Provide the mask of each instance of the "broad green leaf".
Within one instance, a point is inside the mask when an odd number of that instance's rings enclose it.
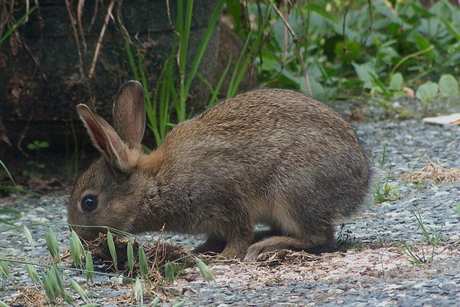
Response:
[[[310,5],[306,5],[305,8],[306,10],[317,13],[317,14],[334,23],[337,23],[337,21],[335,17],[333,16],[328,12],[321,6],[317,6],[317,5],[312,4]]]
[[[403,78],[402,74],[398,72],[393,75],[390,81],[390,85],[389,86],[390,90],[400,91],[403,87]]]
[[[413,36],[415,43],[420,51],[422,51],[428,49],[431,45],[429,41],[422,36],[417,34]],[[433,49],[424,53],[424,55],[431,58],[435,58],[436,54],[435,56]]]
[[[452,75],[450,74],[446,74],[442,75],[439,81],[439,90],[442,96],[447,97],[449,98],[458,96],[460,92],[458,80]]]
[[[368,62],[363,64],[359,64],[354,62],[352,62],[352,64],[360,80],[364,83],[363,88],[367,89],[371,89],[372,87],[375,76],[377,76],[374,65]]]
[[[438,85],[433,82],[429,81],[425,83],[421,85],[420,85],[416,92],[416,97],[424,103],[427,104],[431,103],[432,100],[437,97],[438,91]]]

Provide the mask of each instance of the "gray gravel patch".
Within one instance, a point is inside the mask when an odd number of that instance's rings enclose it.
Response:
[[[400,175],[418,170],[427,165],[427,161],[440,162],[447,168],[460,168],[459,150],[460,140],[460,129],[456,126],[443,127],[423,124],[417,120],[395,121],[384,121],[354,124],[371,160],[378,168],[385,150],[385,159],[382,169],[382,180],[391,187],[391,198],[381,203],[368,205],[353,219],[345,222],[340,232],[341,238],[346,237],[351,246],[348,250],[317,256],[313,261],[298,261],[272,266],[258,264],[214,263],[209,266],[215,274],[215,282],[205,282],[195,268],[186,269],[183,276],[171,286],[180,294],[161,301],[160,306],[170,306],[185,300],[184,306],[415,306],[460,306],[460,254],[459,250],[460,216],[456,209],[460,199],[460,183],[436,185],[431,182],[416,184],[404,182]],[[12,197],[0,199],[0,207],[22,211],[21,219],[14,221],[19,228],[0,223],[0,254],[9,259],[27,260],[34,263],[45,264],[50,262],[43,235],[50,225],[58,238],[61,253],[68,249],[69,233],[66,223],[66,198],[41,197]],[[73,278],[84,287],[91,301],[106,306],[124,306],[137,304],[127,301],[120,301],[121,296],[132,294],[132,286],[128,284],[120,285],[117,277],[97,276],[91,285],[86,285],[85,276],[68,268],[63,272]],[[0,284],[0,298],[9,304],[28,287],[33,285],[22,264],[9,263],[11,277]],[[419,213],[427,230],[431,235],[438,234],[442,241],[433,249],[427,242],[416,220],[414,212]],[[171,234],[164,236],[165,240],[191,247],[201,242],[199,238]],[[412,264],[398,246],[398,242],[404,242],[428,263]],[[27,225],[34,239],[32,247],[23,234],[22,225]],[[144,241],[156,238],[155,233],[139,237]],[[41,290],[41,285],[35,285],[35,289]],[[84,305],[80,299],[77,304]]]

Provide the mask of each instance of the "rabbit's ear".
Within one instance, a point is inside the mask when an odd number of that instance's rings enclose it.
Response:
[[[79,104],[77,106],[77,110],[88,132],[93,144],[101,153],[103,157],[113,169],[125,173],[129,173],[132,168],[129,162],[129,150],[128,146],[120,137],[113,127],[102,118],[94,114],[87,105]]]
[[[146,115],[144,100],[144,92],[141,83],[134,81],[127,81],[120,89],[117,94],[113,108],[113,125],[118,134],[125,143],[131,148],[141,148],[141,142],[145,131]]]

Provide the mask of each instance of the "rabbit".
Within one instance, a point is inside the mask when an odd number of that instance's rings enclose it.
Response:
[[[120,88],[113,106],[113,127],[83,104],[78,104],[77,110],[94,145],[102,155],[78,179],[72,192],[68,206],[68,222],[81,238],[91,240],[107,229],[87,226],[107,226],[131,233],[139,233],[162,230],[190,234],[207,234],[207,240],[193,252],[215,252],[225,257],[253,261],[262,253],[282,249],[302,250],[318,253],[334,250],[334,224],[358,211],[369,192],[372,172],[365,154],[351,125],[328,106],[310,97],[295,91],[283,89],[258,89],[223,101],[196,116],[177,125],[169,132],[160,146],[150,153],[145,153],[141,147],[146,121],[143,88],[138,81],[129,81]],[[257,238],[254,229],[259,222],[272,228]]]

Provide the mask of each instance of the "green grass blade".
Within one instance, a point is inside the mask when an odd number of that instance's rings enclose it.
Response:
[[[139,246],[138,254],[139,260],[139,267],[140,273],[143,278],[147,277],[149,272],[148,263],[144,249],[141,247],[143,246]]]
[[[133,246],[131,242],[128,242],[127,247],[127,258],[129,270],[129,275],[131,275],[133,274],[134,266],[134,257]]]
[[[155,307],[159,304],[160,300],[160,299],[159,297],[155,297],[157,298],[153,299],[150,305],[150,307]]]
[[[85,269],[86,277],[87,281],[92,281],[94,276],[94,266],[92,257],[92,253],[89,251],[88,251],[85,258],[86,258],[85,263]]]
[[[32,7],[27,13],[22,16],[21,17],[7,32],[1,37],[0,38],[0,45],[2,44],[4,40],[10,36],[16,29],[16,28],[24,22],[36,8],[37,7]]]
[[[0,259],[0,272],[1,270],[2,279],[9,279],[9,267],[8,262],[5,256],[3,254],[2,257]]]
[[[137,67],[132,51],[131,46],[128,40],[129,39],[125,39],[125,51],[128,57],[128,61],[132,70],[133,74],[135,80],[140,81],[141,81],[140,77],[139,76]]]
[[[113,263],[114,267],[116,272],[118,272],[117,258],[117,254],[115,244],[114,242],[112,233],[109,231],[107,233],[107,242],[109,250]]]
[[[167,262],[164,266],[165,270],[165,280],[169,283],[173,283],[175,279],[175,273],[173,264],[171,262]]]

